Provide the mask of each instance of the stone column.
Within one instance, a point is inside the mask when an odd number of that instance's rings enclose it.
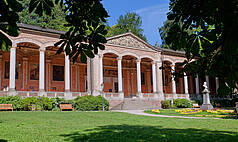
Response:
[[[39,64],[40,62],[39,69],[39,90],[40,92],[44,92],[45,90],[45,50],[41,49],[40,48],[40,53]]]
[[[99,80],[100,86],[103,84],[103,55],[98,55],[99,59]],[[100,90],[100,91],[104,91],[105,90],[101,90],[103,88],[100,88]]]
[[[124,94],[122,88],[123,88],[122,85],[122,57],[118,57],[117,59],[118,63],[118,92],[120,96],[120,98],[124,98]]]
[[[195,80],[196,90],[196,94],[200,94],[199,87],[199,78],[197,74]]]
[[[218,93],[219,83],[219,78],[217,77],[215,77],[216,87],[216,95]]]
[[[154,94],[157,93],[157,88],[156,75],[156,62],[154,61],[152,61],[152,74],[153,88],[153,92]]]
[[[2,69],[3,71],[2,64],[2,55],[0,55],[0,90],[3,90],[1,89],[2,87],[2,71],[3,73]]]
[[[136,62],[137,62],[137,96],[142,97],[141,88],[141,69],[140,65],[141,61],[139,58]]]
[[[210,89],[209,76],[207,74],[205,77],[207,84],[206,84],[209,89],[210,91]]]
[[[46,87],[47,91],[50,91],[51,89],[50,90],[51,86],[51,61],[52,60],[48,59],[46,61],[46,76],[47,74],[46,81]]]
[[[23,58],[23,88],[22,89],[24,90],[29,88],[27,88],[28,80],[28,58]]]
[[[162,66],[162,62],[158,61],[156,62],[156,66],[157,76],[156,74],[157,82],[157,91],[160,99],[163,100],[164,100],[163,87],[163,78],[162,69],[159,68]]]
[[[92,90],[91,85],[91,59],[89,58],[87,58],[87,91],[90,95],[91,93],[91,88]]]
[[[176,86],[175,77],[172,75],[172,93],[176,99],[177,96],[176,95]],[[171,70],[172,74],[175,72],[175,65],[176,64],[172,63]]]
[[[188,79],[186,73],[184,73],[184,86],[185,94],[186,94],[190,93],[188,91]]]
[[[70,92],[70,63],[69,56],[67,55],[65,55],[65,92]]]
[[[9,85],[9,91],[15,91],[15,80],[16,66],[16,47],[11,47],[10,52],[10,70]]]

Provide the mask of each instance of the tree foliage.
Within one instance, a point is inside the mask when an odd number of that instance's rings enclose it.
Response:
[[[195,74],[201,74],[205,72],[206,74],[214,77],[218,77],[223,83],[220,84],[219,93],[221,94],[232,93],[236,87],[237,88],[236,84],[238,81],[238,39],[237,41],[238,33],[238,0],[218,0],[193,0],[195,1],[187,0],[170,0],[170,11],[168,14],[168,20],[172,20],[170,27],[167,32],[167,36],[165,39],[165,43],[170,46],[175,50],[183,49],[186,53],[187,60],[188,61],[184,62],[185,66],[185,71]],[[199,58],[195,61],[192,60],[197,57]]]
[[[65,21],[66,14],[63,10],[59,4],[55,4],[55,5],[52,9],[52,13],[49,15],[43,13],[42,16],[40,16],[33,11],[34,12],[29,13],[30,0],[26,0],[22,3],[24,8],[21,12],[17,13],[19,14],[19,22],[21,23],[35,25],[45,28],[48,28],[62,31],[66,31],[69,29],[63,25],[68,23]]]
[[[123,15],[121,15],[117,21],[117,24],[111,27],[108,27],[108,32],[107,37],[125,33],[129,31],[136,35],[145,41],[146,41],[146,38],[144,34],[143,36],[143,30],[141,26],[142,26],[142,21],[141,17],[137,14],[133,12],[131,14],[130,12]]]
[[[94,55],[98,53],[98,48],[102,50],[106,47],[102,44],[107,42],[105,36],[107,33],[106,27],[103,23],[107,22],[105,18],[109,17],[107,12],[101,3],[101,0],[39,0],[30,0],[29,7],[29,13],[35,12],[34,13],[40,16],[51,15],[55,6],[59,4],[65,13],[67,13],[65,17],[66,22],[65,26],[68,30],[65,34],[60,36],[60,41],[55,44],[56,47],[61,46],[57,52],[58,53],[64,52],[72,58],[75,62],[79,56],[82,61],[86,61],[87,56],[93,59]],[[0,3],[0,37],[1,49],[6,50],[10,48],[12,43],[10,39],[5,34],[15,37],[19,35],[19,29],[16,23],[19,21],[19,17],[18,12],[22,12],[24,8],[21,3],[17,0],[1,0]]]

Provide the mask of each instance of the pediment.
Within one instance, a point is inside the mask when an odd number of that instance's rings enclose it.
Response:
[[[116,45],[127,47],[139,49],[150,50],[155,50],[154,47],[149,44],[136,36],[133,34],[129,32],[130,33],[127,33],[111,37],[107,38],[107,44],[111,44]]]

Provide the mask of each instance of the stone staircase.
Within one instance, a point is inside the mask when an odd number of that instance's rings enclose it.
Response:
[[[113,110],[143,110],[156,109],[161,108],[161,101],[159,100],[148,99],[134,98],[124,98],[124,100],[119,104],[112,108],[110,109]]]

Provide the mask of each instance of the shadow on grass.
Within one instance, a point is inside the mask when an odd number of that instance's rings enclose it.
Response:
[[[1,139],[0,138],[0,142],[7,142],[7,140]]]
[[[64,137],[65,137],[65,141],[71,141],[75,142],[82,141],[97,141],[103,142],[108,141],[106,142],[123,141],[121,142],[128,141],[138,142],[145,141],[162,141],[181,142],[179,141],[186,142],[222,142],[226,141],[233,142],[238,142],[238,133],[233,132],[221,131],[213,131],[201,129],[193,129],[195,128],[185,129],[163,128],[159,126],[155,126],[125,125],[107,125],[105,126],[101,126],[93,129],[89,129],[79,132],[73,132],[75,133],[60,135]]]

